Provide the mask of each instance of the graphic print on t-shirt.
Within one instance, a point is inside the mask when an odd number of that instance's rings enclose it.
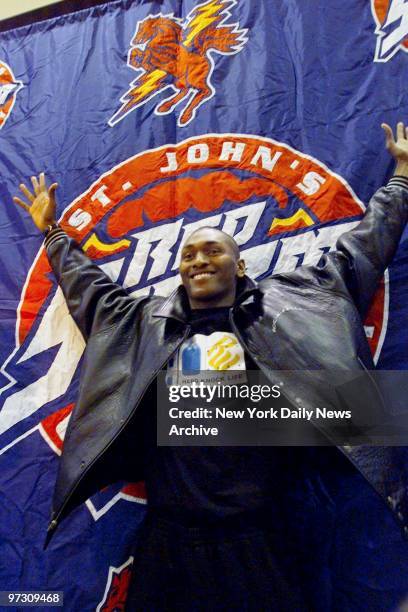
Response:
[[[214,383],[221,382],[225,384],[240,384],[247,381],[244,351],[236,336],[231,332],[220,332],[216,331],[209,335],[195,334],[184,342],[175,355],[168,363],[166,381],[167,385],[188,385],[194,382]]]

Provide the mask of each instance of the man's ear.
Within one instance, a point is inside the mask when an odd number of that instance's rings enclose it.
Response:
[[[237,263],[237,276],[240,278],[244,277],[246,270],[246,265],[244,260],[243,259],[239,259]]]

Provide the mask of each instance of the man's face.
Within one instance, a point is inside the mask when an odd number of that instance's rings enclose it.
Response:
[[[179,271],[192,308],[203,308],[232,305],[235,297],[237,278],[245,275],[245,265],[228,237],[220,231],[212,228],[204,228],[193,233],[187,240],[183,246]]]

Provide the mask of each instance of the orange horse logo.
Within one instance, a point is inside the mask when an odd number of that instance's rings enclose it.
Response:
[[[172,90],[171,95],[157,104],[154,111],[158,116],[173,112],[177,105],[184,102],[178,121],[179,127],[184,127],[193,120],[198,108],[214,96],[215,90],[211,82],[211,78],[214,68],[213,52],[224,55],[233,55],[241,51],[247,41],[245,29],[239,29],[238,23],[224,24],[231,16],[230,10],[238,0],[210,0],[195,7],[189,14],[184,22],[173,15],[151,15],[138,22],[128,56],[128,65],[141,73],[131,83],[128,91],[121,97],[122,106],[108,122],[111,127],[120,121],[133,110],[168,88]]]

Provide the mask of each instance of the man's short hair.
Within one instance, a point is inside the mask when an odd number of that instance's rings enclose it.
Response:
[[[222,234],[228,241],[237,259],[240,259],[240,251],[237,243],[233,237],[229,234],[218,228],[210,226],[201,226],[196,229],[190,234],[186,238],[184,242],[186,242],[196,233],[203,230],[211,230],[216,231]]]

